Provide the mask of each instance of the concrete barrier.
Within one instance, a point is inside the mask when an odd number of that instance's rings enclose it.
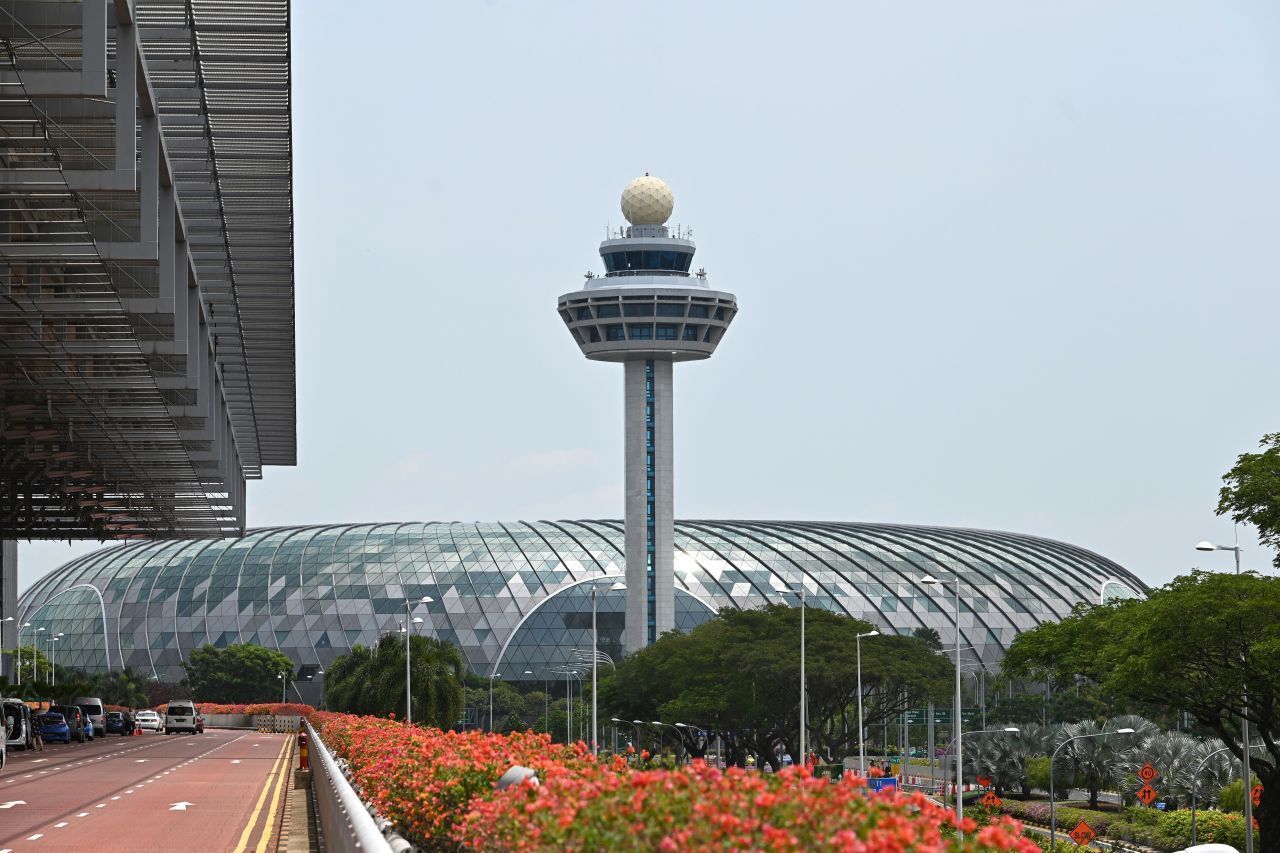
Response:
[[[247,714],[205,714],[204,718],[206,728],[213,728],[249,729],[254,727],[254,717]]]
[[[302,719],[300,716],[254,715],[252,719],[252,727],[261,733],[295,733],[299,731]]]
[[[343,768],[330,752],[319,735],[309,723],[304,722],[312,750],[313,783],[317,810],[326,850],[338,853],[405,853],[414,849],[406,840],[394,832],[389,822],[376,816],[355,790],[348,779]]]

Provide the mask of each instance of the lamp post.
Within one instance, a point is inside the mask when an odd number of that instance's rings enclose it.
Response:
[[[421,617],[412,617],[412,610],[414,602],[406,598],[404,603],[406,608],[405,636],[406,676],[406,723],[412,724],[411,672],[411,663],[410,640],[412,631],[411,624],[422,622]],[[423,596],[419,599],[419,603],[431,603],[434,599],[429,596]]]
[[[1252,801],[1249,794],[1252,778],[1251,774],[1249,741],[1250,737],[1248,714],[1248,694],[1246,686],[1243,696],[1243,706],[1241,710],[1242,774],[1244,790],[1245,853],[1254,853],[1254,840],[1252,812]],[[1239,545],[1227,546],[1216,545],[1207,541],[1201,541],[1195,546],[1197,551],[1213,551],[1217,550],[1232,551],[1234,554],[1236,575],[1241,573],[1241,549]],[[1242,648],[1241,653],[1241,663],[1244,664],[1244,652]]]
[[[598,660],[600,655],[598,645],[597,608],[597,585],[593,583],[591,590],[592,616],[592,685],[591,744],[593,755],[598,757],[597,697],[597,678]],[[627,588],[623,582],[615,582],[609,587],[610,591],[622,591]]]
[[[286,699],[286,691],[287,683],[285,673],[281,672],[277,676],[281,683],[282,694],[281,697],[281,704],[285,703]]]
[[[1114,734],[1132,734],[1136,730],[1127,727],[1118,729],[1112,732],[1102,732],[1090,734],[1078,735],[1065,740],[1055,748],[1051,756],[1049,771],[1050,817],[1050,850],[1055,849],[1056,831],[1056,815],[1054,793],[1054,769],[1058,752],[1066,745],[1076,740],[1088,738],[1103,737]]]
[[[1197,842],[1197,830],[1196,815],[1198,790],[1200,786],[1200,774],[1204,767],[1212,757],[1223,752],[1229,751],[1230,747],[1223,747],[1207,754],[1197,767],[1192,779],[1191,818],[1191,846],[1195,846]],[[1245,790],[1246,799],[1250,796],[1247,784]],[[1253,744],[1248,748],[1251,749],[1259,744]]]
[[[31,627],[31,622],[25,622],[19,627],[16,638],[17,648],[17,662],[16,679],[15,683],[21,683],[22,676],[21,671],[21,633],[23,629]]]
[[[800,700],[799,715],[800,719],[799,734],[799,748],[801,764],[805,763],[806,753],[807,707],[806,654],[806,591],[802,582],[798,591],[791,587],[783,587],[779,592],[799,595],[801,616],[800,621]]]
[[[963,752],[962,737],[963,733],[960,655],[961,649],[960,611],[961,605],[959,572],[955,572],[955,611],[954,616],[955,638],[955,665],[956,669],[955,690],[954,727],[958,754]],[[961,795],[963,787],[963,775],[962,762],[957,762],[956,775],[956,812],[958,821],[963,821],[963,799]],[[927,574],[922,580],[923,583],[935,585],[945,592],[945,586],[942,581]]]
[[[490,674],[489,682],[489,725],[488,729],[491,734],[494,730],[493,694],[493,686],[495,677],[501,677],[501,673],[494,672]]]
[[[50,682],[51,686],[56,686],[56,646],[51,645],[61,640],[65,633],[60,633],[49,638],[48,642],[51,653],[50,674]]]
[[[860,643],[861,639],[879,636],[877,629],[869,632],[856,635],[857,669],[858,719],[859,732],[858,736],[859,746],[859,774],[865,778],[866,774],[864,734],[865,730],[863,716],[863,696],[861,676],[861,666]]]
[[[39,639],[38,634],[47,630],[43,627],[36,627],[33,632],[36,636],[33,637],[33,684],[38,682],[38,660],[39,650],[38,643]]]

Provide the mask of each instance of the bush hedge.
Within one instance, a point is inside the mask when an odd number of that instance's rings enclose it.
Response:
[[[1003,814],[984,827],[967,817],[963,843],[946,830],[955,826],[955,814],[935,805],[922,795],[871,794],[852,773],[839,782],[809,776],[804,768],[788,768],[777,774],[731,769],[723,772],[700,761],[674,769],[650,767],[646,753],[597,761],[583,744],[556,745],[545,734],[523,733],[446,732],[384,719],[319,712],[311,717],[329,749],[346,761],[359,792],[411,842],[426,850],[538,851],[583,850],[866,850],[1040,851],[1036,843],[1021,835],[1022,825]],[[535,769],[540,784],[527,783],[496,792],[493,783],[514,764]]]

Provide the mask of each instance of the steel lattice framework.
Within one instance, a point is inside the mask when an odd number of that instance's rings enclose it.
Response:
[[[574,649],[591,648],[590,585],[600,584],[600,649],[620,658],[626,618],[623,594],[609,590],[622,576],[625,531],[618,521],[363,524],[264,529],[234,540],[145,542],[101,549],[46,575],[24,593],[16,614],[26,639],[63,633],[59,661],[88,671],[129,666],[164,679],[180,679],[185,655],[204,644],[255,643],[287,653],[301,669],[315,674],[358,643],[368,646],[403,623],[406,600],[434,599],[415,608],[423,632],[457,644],[473,671],[486,675],[502,671],[509,680],[579,664]],[[783,521],[676,521],[674,542],[676,628],[688,630],[722,607],[752,608],[779,601],[780,590],[805,588],[807,605],[863,618],[885,632],[908,633],[920,627],[936,629],[947,646],[955,641],[953,592],[923,582],[924,576],[961,577],[961,641],[981,667],[994,667],[1018,632],[1067,616],[1076,604],[1147,594],[1143,582],[1111,560],[1072,545],[1015,533],[908,525]]]
[[[290,39],[289,0],[7,0],[0,19],[0,275],[0,536],[22,538],[220,536],[244,532],[244,479],[261,477],[263,466],[296,463]]]

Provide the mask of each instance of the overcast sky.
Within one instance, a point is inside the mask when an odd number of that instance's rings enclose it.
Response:
[[[1204,537],[1230,542],[1232,523],[1213,514],[1221,473],[1280,423],[1276,375],[1280,256],[1280,7],[1272,2],[645,2],[305,2],[294,3],[294,110],[299,464],[249,485],[251,526],[332,522],[620,517],[622,510],[622,368],[585,361],[555,312],[556,296],[581,286],[585,270],[603,271],[596,245],[621,219],[617,197],[627,181],[647,170],[669,182],[677,198],[673,221],[692,226],[712,287],[736,292],[742,309],[713,360],[676,367],[676,517],[907,522],[1003,529],[1065,540],[1113,558],[1153,585],[1195,567],[1229,569],[1230,554],[1198,555],[1191,546]],[[22,586],[96,543],[23,545]],[[1245,566],[1269,569],[1270,558],[1244,530]]]

